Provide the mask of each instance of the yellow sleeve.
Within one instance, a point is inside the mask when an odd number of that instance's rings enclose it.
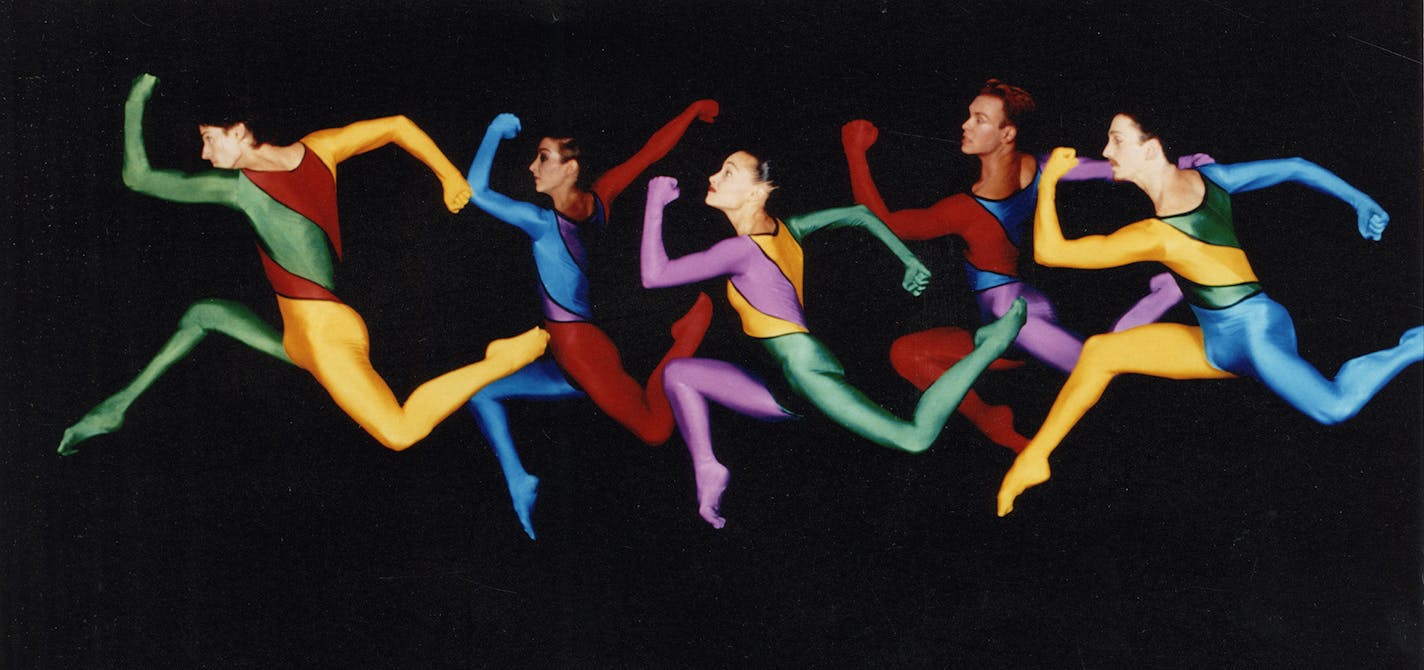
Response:
[[[1044,266],[1095,269],[1117,267],[1143,261],[1165,261],[1166,237],[1164,232],[1176,230],[1156,219],[1146,219],[1128,225],[1108,235],[1091,235],[1073,239],[1040,239],[1035,236],[1035,261]]]
[[[428,135],[413,122],[403,115],[387,117],[357,122],[340,128],[322,130],[311,133],[301,140],[310,150],[314,151],[335,175],[335,165],[351,157],[393,143],[410,153],[432,170],[442,182],[448,179],[463,179],[463,177]]]

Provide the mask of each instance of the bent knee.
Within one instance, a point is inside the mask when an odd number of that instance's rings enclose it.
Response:
[[[427,435],[428,431],[421,432],[398,428],[368,427],[368,432],[384,447],[390,450],[398,452],[404,451],[417,443]]]
[[[690,377],[696,365],[691,363],[690,359],[678,358],[668,361],[665,365],[663,372],[662,384],[664,392],[670,394],[679,389],[686,389],[691,388]]]
[[[234,312],[246,310],[238,303],[228,300],[210,298],[197,301],[190,305],[179,321],[180,327],[187,328],[199,328],[205,330],[210,330],[222,323],[231,319]]]

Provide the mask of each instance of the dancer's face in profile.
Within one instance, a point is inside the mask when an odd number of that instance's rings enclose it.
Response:
[[[1011,126],[1006,123],[1003,101],[995,96],[979,95],[969,104],[968,117],[962,125],[961,152],[967,155],[979,155],[991,153],[1010,141],[1014,132]]]
[[[565,160],[560,152],[560,143],[557,139],[545,137],[540,142],[534,159],[528,167],[534,179],[536,192],[546,194],[565,186],[570,186],[577,181],[579,166],[577,160]]]
[[[729,156],[724,162],[720,170],[709,177],[708,192],[705,201],[707,205],[723,210],[735,210],[759,197],[759,189],[764,190],[765,186],[759,179],[757,168],[760,161],[745,151],[738,151]]]
[[[1124,114],[1118,114],[1113,119],[1108,132],[1108,140],[1102,152],[1103,157],[1108,160],[1111,166],[1113,179],[1119,181],[1129,180],[1143,169],[1153,143],[1143,140],[1141,127],[1133,118]]]
[[[198,126],[202,143],[201,158],[210,162],[214,168],[233,169],[237,167],[245,149],[253,144],[250,133],[244,124],[240,122],[228,128],[205,125]]]

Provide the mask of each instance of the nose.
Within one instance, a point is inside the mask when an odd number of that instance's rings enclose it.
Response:
[[[1101,152],[1101,153],[1104,158],[1111,159],[1111,142],[1106,143]]]
[[[970,129],[972,120],[972,117],[968,117],[961,125],[961,129],[966,131]]]

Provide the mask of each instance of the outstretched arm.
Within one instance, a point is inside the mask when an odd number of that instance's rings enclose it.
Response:
[[[1111,164],[1107,160],[1080,158],[1077,165],[1061,177],[1060,181],[1112,180]],[[1189,169],[1214,163],[1214,158],[1202,152],[1180,156],[1176,162],[1179,169]],[[1041,167],[1047,161],[1048,156],[1038,156]]]
[[[606,207],[611,208],[612,201],[641,173],[672,150],[695,119],[712,124],[719,112],[719,105],[714,99],[697,100],[652,135],[648,141],[634,156],[603,174],[593,183],[592,188],[603,201]]]
[[[494,159],[501,140],[515,137],[521,128],[519,119],[514,114],[500,113],[490,124],[468,172],[468,182],[471,192],[470,201],[478,207],[496,218],[519,228],[532,237],[536,236],[539,230],[544,224],[543,210],[534,204],[513,199],[492,190],[489,183]]]
[[[149,163],[142,135],[144,109],[158,82],[157,78],[150,74],[143,74],[135,79],[125,106],[124,149],[122,176],[125,185],[138,192],[174,202],[223,204],[236,209],[234,194],[238,172],[215,170],[197,174],[189,174],[174,170],[154,170]]]
[[[889,249],[906,266],[901,286],[916,297],[924,291],[931,274],[923,264],[885,224],[864,205],[855,206],[824,210],[788,218],[785,225],[798,241],[821,229],[853,227],[867,231]]]
[[[1129,225],[1109,235],[1092,235],[1070,240],[1064,238],[1056,211],[1056,186],[1061,177],[1078,163],[1073,149],[1061,147],[1054,150],[1044,167],[1040,178],[1037,208],[1034,223],[1034,241],[1035,261],[1044,266],[1048,266],[1096,269],[1121,266],[1140,261],[1161,260],[1163,250],[1161,240],[1151,232],[1150,220]]]
[[[1289,181],[1295,182],[1344,201],[1356,210],[1360,234],[1367,239],[1378,240],[1389,222],[1388,214],[1370,197],[1323,167],[1301,158],[1256,161],[1229,165],[1217,164],[1201,167],[1199,171],[1230,193],[1242,192],[1272,186]]]
[[[675,259],[669,259],[662,241],[663,209],[680,195],[676,179],[660,175],[649,182],[640,257],[640,269],[644,288],[660,288],[684,285],[704,280],[738,273],[745,264],[746,254],[742,251],[755,251],[755,244],[740,237],[723,241],[704,251],[686,255]]]
[[[317,154],[334,174],[336,164],[356,155],[393,143],[399,146],[417,158],[436,174],[442,184],[444,203],[451,212],[459,212],[470,200],[470,188],[465,179],[425,132],[403,114],[358,122],[339,128],[317,131],[303,138],[302,142]]]

